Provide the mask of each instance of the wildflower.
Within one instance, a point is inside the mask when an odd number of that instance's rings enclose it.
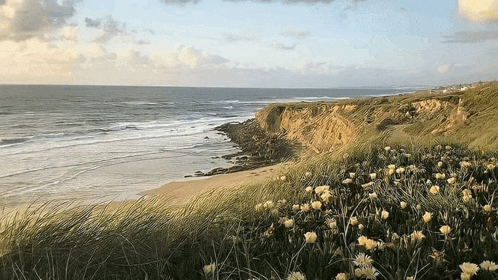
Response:
[[[483,211],[486,213],[488,213],[492,211],[492,206],[488,204],[483,206]]]
[[[461,169],[462,168],[467,168],[471,166],[472,164],[470,162],[466,161],[464,161],[460,162]]]
[[[355,269],[355,276],[358,277],[363,277],[367,279],[375,279],[378,274],[379,274],[375,268],[371,266],[370,267],[366,267],[358,268]]]
[[[270,214],[273,216],[279,216],[279,212],[278,209],[275,208],[270,210]]]
[[[294,220],[292,219],[289,219],[285,220],[284,224],[286,228],[292,228],[294,225]]]
[[[373,173],[369,174],[369,175],[371,179],[372,180],[376,180],[377,176],[377,174],[376,173]]]
[[[306,177],[309,177],[313,174],[311,172],[307,171],[305,174]]]
[[[396,165],[394,164],[390,164],[389,166],[388,164],[388,169],[395,170],[396,169]]]
[[[430,189],[429,191],[431,193],[429,194],[436,195],[439,193],[440,187],[436,185],[433,185]]]
[[[392,149],[388,146],[387,145],[384,149],[386,150],[384,151],[388,151],[387,152],[391,150]]]
[[[489,170],[494,170],[496,167],[497,166],[493,164],[490,164],[486,165],[486,168]]]
[[[258,212],[262,210],[263,208],[263,204],[262,203],[258,203],[260,204],[255,205],[255,210]]]
[[[415,280],[415,276],[410,276],[405,279],[407,280]]]
[[[364,267],[371,266],[373,261],[372,260],[369,256],[363,253],[359,253],[361,254],[358,254],[353,262],[356,266]]]
[[[414,231],[410,236],[412,242],[418,241],[416,242],[421,242],[425,239],[425,235],[421,232],[423,231]]]
[[[470,276],[472,276],[476,274],[479,269],[478,265],[473,263],[465,262],[463,264],[459,265],[460,269],[462,270],[462,274],[466,274]]]
[[[305,236],[306,243],[311,244],[311,243],[315,243],[315,242],[317,238],[317,234],[314,232],[307,232],[303,235]]]
[[[319,186],[315,188],[315,193],[319,195],[323,193],[324,192],[329,190],[329,186],[327,185],[322,185],[324,186]]]
[[[329,219],[331,220],[326,221],[327,225],[331,228],[333,233],[337,233],[338,231],[338,227],[336,221],[333,219]]]
[[[362,236],[358,237],[358,245],[362,246],[366,246],[365,245],[368,239],[366,236]]]
[[[377,246],[377,242],[371,239],[367,239],[364,246],[367,250],[374,250]]]
[[[445,147],[446,150],[451,150],[452,148],[452,147],[448,145],[446,146]]]
[[[320,196],[323,201],[326,202],[330,202],[332,198],[332,196],[330,192],[331,191],[326,190],[328,191],[324,191],[324,193]]]
[[[286,180],[286,176],[281,176],[280,179],[281,181],[285,181]]]
[[[480,266],[483,270],[494,271],[498,269],[498,265],[491,261],[486,261],[488,260],[481,262]]]
[[[401,174],[405,173],[405,168],[401,167],[399,168],[398,168],[395,170],[397,174]]]
[[[364,229],[364,228],[363,224],[359,224],[358,227],[358,228],[360,231]]]
[[[430,212],[425,212],[425,213],[422,217],[424,221],[424,222],[429,223],[431,221],[432,217],[432,213]]]
[[[399,240],[400,237],[399,236],[397,233],[393,233],[391,237],[392,240],[395,241]]]
[[[386,219],[389,217],[389,212],[384,210],[381,212],[381,218],[385,220]]]
[[[438,163],[438,167],[442,167],[443,166],[443,162],[439,161]]]
[[[416,207],[417,210],[421,210],[422,208],[423,207],[419,204],[417,204]]]
[[[358,223],[358,219],[355,217],[351,217],[350,220],[350,224],[354,226],[356,226]]]
[[[211,274],[215,272],[216,268],[216,263],[212,263],[208,265],[205,265],[203,268],[204,273],[207,274]]]
[[[464,280],[470,280],[472,276],[472,275],[465,273],[461,273],[461,278],[459,279]]]
[[[352,179],[348,178],[344,180],[341,182],[344,184],[350,184],[354,181]]]
[[[299,272],[293,272],[288,275],[287,280],[306,280],[306,279],[305,275]]]
[[[448,226],[448,225],[444,225],[440,227],[440,231],[443,235],[447,236],[450,232],[451,231],[451,227]]]
[[[370,193],[369,196],[370,199],[373,200],[377,198],[377,194],[374,192],[375,193]]]
[[[287,203],[286,199],[280,199],[282,200],[278,200],[277,203],[277,207],[284,205]]]
[[[335,278],[337,280],[349,280],[349,274],[345,273],[338,273]]]
[[[266,209],[270,209],[274,207],[275,205],[273,201],[269,200],[270,201],[266,201],[263,205],[263,208]]]
[[[450,177],[452,178],[447,179],[448,184],[455,184],[456,182],[456,178],[454,177]]]
[[[362,184],[361,187],[365,189],[367,189],[374,185],[374,182],[370,182],[368,183]]]
[[[356,173],[352,172],[350,172],[349,175],[351,179],[354,179],[356,175]]]
[[[303,204],[300,206],[301,211],[306,212],[308,212],[310,209],[310,205],[307,203]]]
[[[292,206],[292,210],[295,212],[299,211],[300,209],[300,205],[299,204],[295,204]]]
[[[466,189],[462,191],[462,198],[464,202],[467,202],[471,200],[472,199],[472,195],[470,190],[468,189]]]
[[[444,173],[436,173],[435,176],[435,178],[440,180],[444,180],[446,176],[445,175]]]
[[[311,203],[312,208],[316,210],[320,210],[322,206],[322,203],[319,201],[315,201]]]
[[[403,201],[401,201],[400,204],[401,209],[405,209],[407,207],[407,203]]]
[[[313,192],[313,188],[310,186],[309,186],[304,190],[309,194],[311,194]]]

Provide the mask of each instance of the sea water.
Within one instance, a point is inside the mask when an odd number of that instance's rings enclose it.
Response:
[[[143,191],[158,187],[167,182],[179,180],[196,171],[206,172],[216,167],[227,167],[233,164],[219,156],[238,152],[237,148],[223,135],[213,129],[217,126],[229,122],[240,122],[252,117],[257,110],[270,103],[326,100],[364,96],[390,95],[410,91],[406,89],[287,89],[225,88],[149,87],[34,85],[33,85],[0,85],[0,207],[58,200],[76,200],[80,202],[97,202],[138,198]]]

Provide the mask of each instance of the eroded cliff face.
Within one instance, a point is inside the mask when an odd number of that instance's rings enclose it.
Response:
[[[498,83],[492,83],[464,91],[458,91],[441,94],[431,94],[427,92],[421,92],[408,95],[349,100],[334,102],[278,104],[269,105],[261,110],[256,114],[256,119],[262,128],[271,134],[285,135],[288,139],[299,142],[302,146],[319,153],[343,147],[356,140],[371,137],[377,137],[387,142],[392,141],[454,141],[478,148],[498,148]],[[483,110],[487,112],[484,119],[482,115]],[[486,140],[486,137],[495,140]]]

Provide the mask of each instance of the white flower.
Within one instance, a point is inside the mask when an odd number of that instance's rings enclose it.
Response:
[[[377,194],[374,192],[375,193],[370,193],[369,196],[370,199],[373,200],[377,198]]]
[[[371,187],[375,184],[374,182],[371,182],[367,183],[361,185],[362,188],[367,189]]]
[[[314,232],[307,232],[303,235],[305,236],[306,243],[311,244],[311,243],[315,243],[315,242],[317,238],[317,234]]]
[[[316,210],[320,210],[322,206],[322,203],[319,201],[315,201],[311,203],[312,208]]]
[[[401,174],[405,173],[405,168],[401,167],[399,168],[398,168],[395,170],[397,174]]]
[[[375,173],[371,173],[370,175],[369,173],[371,180],[376,180],[377,176],[377,174]]]
[[[285,181],[286,180],[286,176],[281,176],[280,179],[281,181]]]
[[[358,227],[358,228],[360,231],[364,229],[364,228],[363,224],[359,224]]]
[[[368,279],[375,279],[378,274],[379,274],[375,268],[373,267],[364,267],[360,268],[356,268],[355,271],[355,275],[356,277],[360,277]]]
[[[303,203],[300,207],[301,211],[306,212],[308,212],[310,209],[310,205],[306,203],[304,205]]]
[[[300,209],[300,205],[299,204],[295,204],[292,206],[292,210],[295,212],[299,211]]]
[[[422,208],[423,207],[419,204],[417,204],[416,207],[417,210],[421,210]]]
[[[393,175],[395,173],[395,169],[389,169],[388,171],[388,175]]]
[[[430,189],[429,191],[431,193],[429,194],[436,195],[439,193],[440,187],[436,185],[433,185]]]
[[[405,279],[407,280],[415,280],[415,276],[410,276]]]
[[[472,275],[465,273],[461,273],[461,278],[459,279],[464,280],[470,280],[472,276]]]
[[[450,177],[452,178],[447,179],[448,184],[455,184],[456,182],[456,178],[454,177]]]
[[[407,203],[403,201],[401,201],[400,204],[401,209],[405,209],[407,207]]]
[[[313,188],[310,186],[309,186],[304,190],[308,193],[311,194],[313,192]]]
[[[436,173],[435,176],[435,178],[440,180],[444,180],[446,176],[445,175],[444,173]]]
[[[263,208],[266,209],[270,209],[274,207],[275,205],[273,201],[269,200],[270,201],[266,201],[263,205]]]
[[[464,189],[462,192],[462,198],[464,202],[467,202],[471,200],[472,198],[472,194],[470,190],[468,189]]]
[[[488,213],[492,211],[492,206],[488,204],[483,206],[483,211],[486,213]]]
[[[346,273],[338,273],[335,278],[337,280],[349,280],[349,275]]]
[[[396,169],[396,165],[394,164],[390,164],[389,166],[388,164],[388,169],[395,170]]]
[[[421,232],[423,231],[414,231],[410,236],[412,242],[418,241],[416,242],[421,242],[425,239],[425,235]]]
[[[349,175],[351,179],[354,179],[356,175],[356,173],[352,172],[350,172]]]
[[[305,174],[306,177],[309,177],[313,174],[311,172],[307,171]]]
[[[494,271],[498,269],[498,265],[491,261],[486,261],[488,260],[481,262],[480,266],[483,270]]]
[[[349,184],[353,183],[353,180],[349,178],[346,179],[341,182],[344,184]]]
[[[478,265],[473,263],[466,262],[460,265],[459,266],[463,273],[467,274],[471,276],[476,274],[479,269]]]
[[[389,217],[389,212],[384,210],[381,212],[381,218],[385,220],[386,219]]]
[[[438,167],[442,167],[443,166],[443,162],[439,161],[438,163]]]
[[[384,149],[386,150],[384,151],[389,151],[392,149],[388,146],[387,145]]]
[[[306,279],[305,275],[299,272],[293,272],[288,275],[287,280],[306,280]]]
[[[329,190],[329,186],[327,185],[322,185],[324,186],[319,186],[315,188],[315,193],[319,195],[323,193],[324,192]]]
[[[356,217],[351,217],[350,220],[350,224],[354,226],[356,226],[358,223],[358,221]]]
[[[294,220],[292,219],[289,219],[285,220],[284,224],[286,228],[292,228],[294,225]]]
[[[203,268],[204,273],[207,274],[211,274],[215,272],[216,268],[216,263],[212,263],[208,265],[205,265]]]
[[[431,221],[432,217],[432,213],[430,212],[425,212],[425,213],[422,217],[424,221],[424,222],[429,223]]]
[[[440,227],[440,231],[443,235],[447,236],[451,231],[451,227],[448,226],[448,225],[444,225]]]
[[[366,267],[367,266],[371,266],[373,261],[372,260],[369,256],[363,253],[359,253],[361,254],[358,254],[353,262],[356,266]]]
[[[320,196],[323,201],[326,202],[330,202],[332,198],[332,196],[330,192],[330,191],[327,190],[323,192],[321,196]]]
[[[262,203],[258,203],[260,204],[255,205],[255,210],[258,212],[262,210],[263,208],[263,207]]]

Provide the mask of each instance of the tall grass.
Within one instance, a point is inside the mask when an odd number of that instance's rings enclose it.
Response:
[[[0,279],[286,279],[294,275],[298,279],[304,275],[309,279],[340,279],[347,274],[350,279],[378,278],[383,279],[460,279],[463,271],[459,266],[466,262],[480,264],[486,261],[498,262],[496,196],[498,170],[495,155],[467,150],[457,146],[391,146],[389,150],[379,144],[345,151],[339,156],[318,156],[292,167],[265,184],[249,186],[237,190],[211,191],[193,199],[181,207],[175,207],[160,198],[140,200],[113,210],[95,206],[79,206],[52,203],[7,214],[0,220]],[[496,272],[481,268],[474,277],[481,279],[493,279],[498,277]],[[452,228],[446,236],[440,229],[445,224]],[[316,233],[317,240],[306,239],[305,233]],[[431,192],[432,186],[438,186],[438,192]]]

